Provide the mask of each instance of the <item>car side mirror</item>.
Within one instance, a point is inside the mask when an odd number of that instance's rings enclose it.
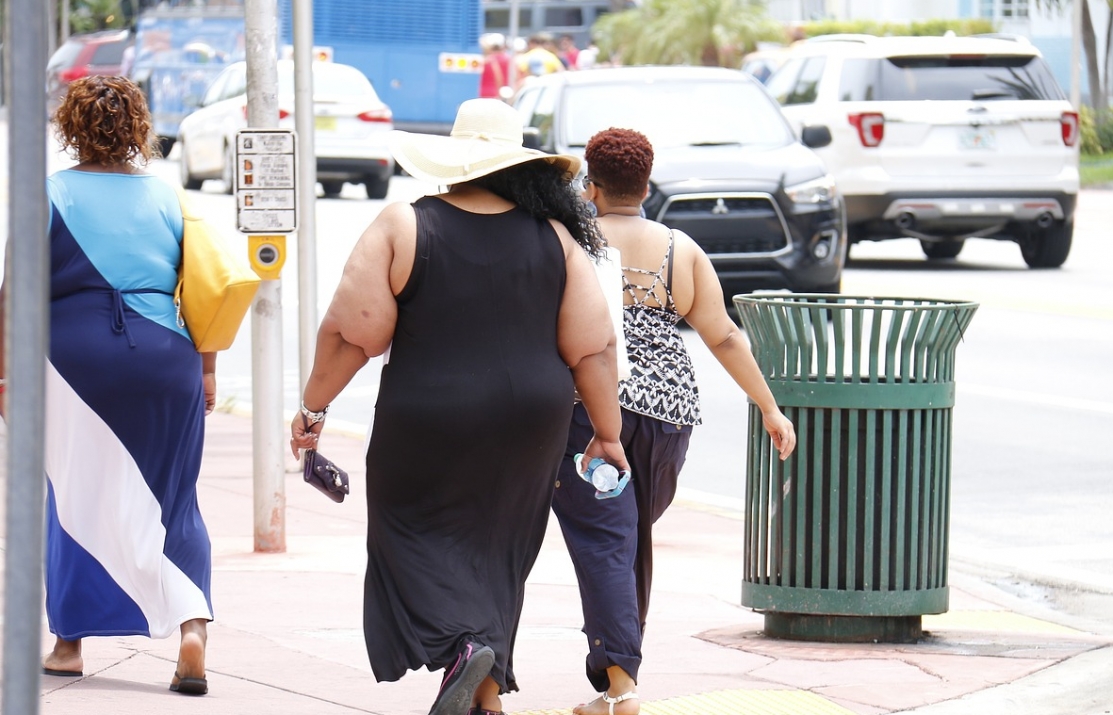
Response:
[[[813,149],[825,147],[832,142],[832,136],[828,127],[824,125],[806,126],[801,130],[801,142],[806,146]]]
[[[536,127],[523,127],[523,146],[528,149],[541,150],[541,141],[540,130]]]

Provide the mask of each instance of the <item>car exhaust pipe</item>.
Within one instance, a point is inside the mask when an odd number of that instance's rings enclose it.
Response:
[[[905,211],[898,215],[895,222],[898,227],[902,229],[911,229],[915,224],[916,220],[915,215],[911,212]]]
[[[1035,222],[1038,227],[1042,228],[1046,228],[1052,225],[1054,221],[1054,218],[1050,212],[1043,212],[1037,216]]]

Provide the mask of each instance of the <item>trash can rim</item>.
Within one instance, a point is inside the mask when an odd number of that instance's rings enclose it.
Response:
[[[732,299],[735,303],[747,303],[792,306],[818,307],[835,309],[880,308],[895,310],[930,310],[960,308],[976,308],[980,305],[977,301],[905,296],[875,296],[823,293],[777,293],[764,295],[744,294],[735,294]]]

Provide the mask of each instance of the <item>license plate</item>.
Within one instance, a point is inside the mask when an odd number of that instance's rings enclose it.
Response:
[[[337,125],[337,121],[336,117],[328,116],[315,116],[315,127],[317,130],[330,131],[336,130]]]
[[[995,150],[997,145],[995,129],[987,127],[971,127],[963,130],[960,135],[960,143],[963,149],[978,150]]]

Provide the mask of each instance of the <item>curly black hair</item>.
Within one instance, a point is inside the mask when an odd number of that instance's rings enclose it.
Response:
[[[567,228],[576,242],[592,257],[601,257],[606,243],[588,206],[571,186],[569,178],[564,170],[547,161],[537,160],[519,164],[473,180],[469,183],[486,189],[515,204],[536,218],[557,220]]]

